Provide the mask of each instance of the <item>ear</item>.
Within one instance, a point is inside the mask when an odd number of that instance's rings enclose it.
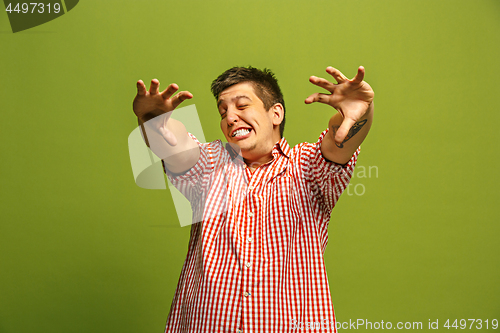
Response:
[[[272,121],[273,125],[278,126],[280,125],[283,120],[284,116],[284,109],[282,104],[281,103],[277,103],[273,105],[270,110],[272,113]]]

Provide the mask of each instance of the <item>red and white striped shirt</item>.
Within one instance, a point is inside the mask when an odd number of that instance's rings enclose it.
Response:
[[[200,145],[200,159],[192,169],[180,176],[169,175],[171,182],[190,200],[193,210],[193,222],[202,221],[192,225],[188,251],[166,324],[166,332],[245,332],[288,332],[312,330],[326,332],[335,332],[335,318],[323,256],[328,240],[328,225],[333,207],[350,181],[359,151],[359,147],[346,165],[342,166],[325,160],[319,148],[328,130],[324,130],[316,143],[303,143],[291,148],[283,137],[273,148],[273,160],[252,171],[219,140]]]

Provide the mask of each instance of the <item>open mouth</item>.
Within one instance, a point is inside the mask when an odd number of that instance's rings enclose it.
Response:
[[[235,138],[243,138],[247,137],[250,133],[251,132],[251,128],[241,128],[233,132],[232,137]]]

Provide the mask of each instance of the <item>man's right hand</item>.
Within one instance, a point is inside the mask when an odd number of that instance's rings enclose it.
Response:
[[[165,140],[172,146],[177,145],[177,140],[174,134],[167,127],[167,122],[170,117],[172,111],[186,99],[190,99],[194,96],[188,91],[182,91],[172,96],[179,88],[175,83],[171,84],[163,91],[159,93],[159,81],[156,79],[152,79],[149,91],[147,91],[144,83],[141,79],[137,83],[137,94],[133,102],[133,108],[134,112],[138,118],[140,125],[148,121],[147,125],[160,133]],[[166,115],[162,117],[157,117],[163,114]]]

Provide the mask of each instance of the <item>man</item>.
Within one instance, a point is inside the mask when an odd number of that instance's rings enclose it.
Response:
[[[167,322],[166,332],[287,332],[305,330],[335,332],[335,321],[323,256],[328,238],[327,229],[332,209],[351,178],[361,143],[368,133],[373,117],[373,90],[364,80],[364,68],[360,66],[354,79],[349,80],[337,69],[328,66],[327,71],[338,83],[312,76],[310,82],[327,90],[330,94],[315,93],[306,99],[305,104],[317,102],[328,104],[337,110],[316,143],[303,143],[291,148],[282,136],[285,113],[283,97],[273,72],[253,68],[235,67],[220,75],[211,85],[221,118],[221,129],[229,145],[223,145],[219,140],[205,144],[199,143],[179,122],[169,118],[169,113],[185,100],[194,96],[186,90],[174,95],[178,88],[174,83],[160,94],[158,80],[152,80],[149,92],[142,81],[137,82],[138,93],[134,101],[134,108],[148,145],[163,160],[166,172],[172,182],[191,201],[194,221],[202,221],[192,225],[188,253],[181,274]]]

